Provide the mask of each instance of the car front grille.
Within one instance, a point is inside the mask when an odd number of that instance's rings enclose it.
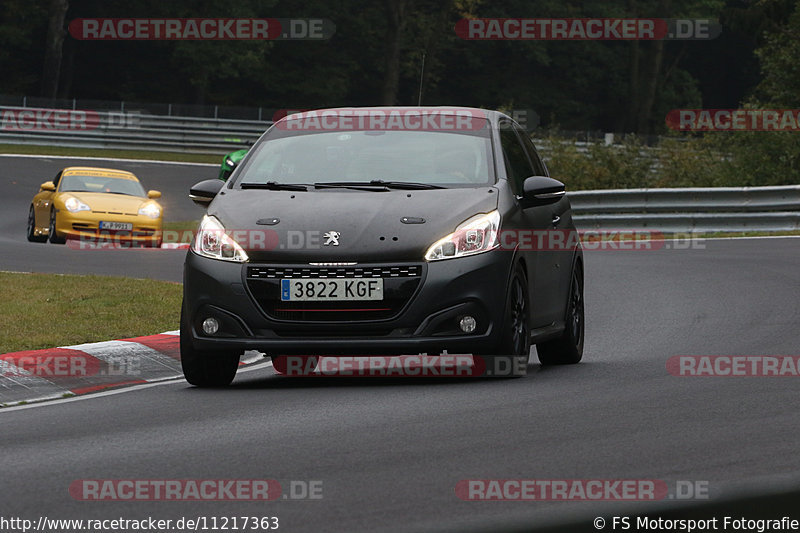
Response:
[[[423,266],[419,264],[375,265],[337,267],[249,265],[246,272],[247,286],[252,297],[266,315],[275,320],[306,322],[333,322],[382,320],[392,318],[399,314],[416,291],[423,276]],[[383,278],[384,282],[384,299],[379,301],[281,301],[280,296],[281,279],[299,279],[309,279]]]

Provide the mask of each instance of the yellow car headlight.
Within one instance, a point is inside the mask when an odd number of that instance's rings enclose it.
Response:
[[[138,209],[138,214],[141,215],[146,216],[153,219],[157,219],[161,214],[161,209],[157,204],[153,203],[147,203]]]
[[[69,212],[74,213],[82,211],[90,211],[91,209],[87,204],[81,201],[75,197],[70,197],[65,200],[65,207]]]

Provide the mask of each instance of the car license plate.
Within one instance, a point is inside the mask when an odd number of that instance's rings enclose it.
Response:
[[[133,228],[133,224],[129,223],[113,222],[101,221],[99,224],[99,229],[103,229],[117,231],[131,231]]]
[[[281,301],[368,301],[383,300],[383,278],[350,278],[348,279],[281,279]]]

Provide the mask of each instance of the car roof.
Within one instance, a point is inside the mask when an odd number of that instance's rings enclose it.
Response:
[[[63,176],[78,174],[79,175],[97,176],[104,177],[109,177],[133,180],[138,182],[138,178],[133,173],[122,170],[99,167],[77,166],[72,167],[67,167],[63,169]]]
[[[288,119],[301,119],[308,116],[318,115],[324,112],[343,113],[352,113],[356,111],[368,113],[389,113],[393,111],[402,112],[416,111],[422,114],[437,114],[454,115],[465,112],[475,116],[484,115],[493,125],[502,118],[513,120],[505,114],[499,111],[480,108],[460,106],[368,106],[366,107],[349,107],[325,108],[303,111],[299,113],[294,113],[281,118],[278,122],[284,121]]]

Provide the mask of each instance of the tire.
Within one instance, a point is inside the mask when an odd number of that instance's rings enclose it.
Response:
[[[578,263],[573,271],[567,306],[567,312],[565,322],[565,330],[559,338],[537,344],[538,358],[542,365],[574,364],[580,362],[583,354],[585,325],[582,270]]]
[[[197,350],[192,346],[190,324],[183,308],[181,312],[180,335],[180,346],[181,364],[185,379],[191,384],[200,387],[224,387],[229,385],[234,379],[239,363],[240,354],[234,354],[216,351],[205,351]]]
[[[487,376],[502,377],[521,377],[526,374],[531,347],[529,322],[530,312],[530,305],[527,278],[525,271],[521,264],[517,264],[509,282],[505,305],[505,310],[501,333],[501,338],[492,353],[484,356]]]
[[[34,208],[35,207],[31,206],[29,212],[27,223],[27,241],[32,242],[43,243],[47,241],[47,236],[39,235],[35,235],[35,215]]]
[[[66,239],[62,237],[58,237],[56,234],[56,213],[54,208],[52,208],[50,213],[49,236],[49,242],[53,244],[64,244],[66,241]]]

